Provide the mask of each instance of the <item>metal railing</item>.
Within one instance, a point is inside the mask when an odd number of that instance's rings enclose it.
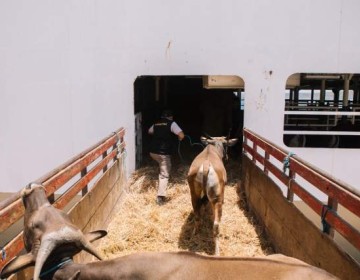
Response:
[[[40,178],[34,181],[43,185],[49,200],[53,202],[54,207],[62,209],[75,197],[79,195],[85,196],[88,191],[89,182],[90,183],[114,164],[124,153],[125,144],[124,139],[125,130],[120,128],[94,145]],[[2,233],[23,217],[24,213],[24,208],[20,196],[20,191],[0,202],[0,233]],[[24,247],[22,231],[11,240],[1,249],[0,260],[0,271],[6,263],[21,252]],[[81,178],[72,184],[55,200],[54,197],[55,192],[72,180],[76,179],[77,177]]]
[[[316,213],[324,226],[323,231],[333,238],[335,230],[341,235],[358,250],[360,250],[360,231],[347,222],[337,211],[339,203],[360,219],[360,192],[345,183],[338,180],[320,170],[296,156],[289,156],[288,152],[247,129],[244,129],[244,141],[243,146],[244,152],[249,154],[252,158],[253,163],[262,165],[265,174],[273,174],[287,189],[287,199],[293,203],[295,194]],[[311,185],[319,190],[327,196],[327,203],[325,204],[309,192],[305,188],[295,176],[302,177]],[[287,165],[285,172],[271,162],[270,158],[283,164],[285,158]],[[258,148],[263,150],[259,152]]]

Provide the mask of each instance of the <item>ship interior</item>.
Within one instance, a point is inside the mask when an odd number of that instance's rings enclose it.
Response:
[[[302,73],[300,74],[295,74],[289,77],[285,94],[284,136],[284,144],[290,147],[333,148],[360,148],[360,74],[336,73],[338,74],[326,73]]]
[[[201,150],[200,137],[226,136],[230,138],[242,137],[244,106],[245,86],[242,78],[235,76],[138,76],[134,83],[134,99],[137,165],[139,167],[142,161],[147,159],[151,140],[148,130],[155,120],[160,117],[162,110],[169,109],[173,111],[174,119],[183,130],[186,135],[185,141],[175,145],[174,153],[179,153],[180,148],[182,160],[191,161]],[[320,148],[360,148],[360,74],[338,73],[296,73],[288,77],[284,91],[285,106],[284,111],[284,129],[283,140],[285,145],[289,147]],[[234,148],[230,149],[230,157],[238,157],[241,150],[241,145],[239,142]]]

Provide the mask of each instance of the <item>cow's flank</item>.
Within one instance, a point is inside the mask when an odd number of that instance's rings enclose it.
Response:
[[[148,253],[137,253],[109,260],[95,262],[83,264],[72,263],[72,260],[63,260],[59,263],[52,265],[53,270],[49,270],[48,273],[43,275],[42,279],[65,280],[71,279],[88,280],[106,279],[110,280],[123,279],[155,280],[162,279],[195,279],[199,280],[220,279],[233,279],[256,280],[270,279],[287,280],[323,280],[338,279],[325,271],[293,258],[287,257],[283,255],[276,255],[260,258],[220,257],[203,256],[189,252],[150,252]],[[4,269],[9,275],[14,270],[15,262],[10,262]],[[16,264],[20,268],[21,264]]]

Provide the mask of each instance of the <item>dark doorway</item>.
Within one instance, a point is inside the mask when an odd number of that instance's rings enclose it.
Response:
[[[243,115],[241,97],[241,89],[230,88],[210,89],[204,87],[203,76],[139,76],[134,83],[134,95],[135,115],[138,120],[137,123],[141,122],[141,127],[138,127],[137,138],[137,167],[139,167],[148,160],[149,148],[151,137],[148,133],[149,128],[160,115],[163,109],[167,108],[172,110],[174,114],[174,120],[183,130],[187,138],[178,145],[175,152],[181,160],[190,161],[203,149],[200,144],[200,136],[225,136],[238,137],[241,132],[243,125],[242,117]]]

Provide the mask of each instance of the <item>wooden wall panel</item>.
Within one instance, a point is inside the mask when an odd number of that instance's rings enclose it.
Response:
[[[97,183],[92,188],[68,213],[72,221],[81,228],[85,233],[93,230],[105,229],[106,231],[109,222],[113,215],[117,205],[124,191],[126,183],[122,171],[119,167],[121,167],[121,162],[118,162],[107,170]],[[94,260],[94,257],[85,252],[82,252],[74,257],[75,262],[86,262]],[[94,243],[96,246],[100,240]]]

